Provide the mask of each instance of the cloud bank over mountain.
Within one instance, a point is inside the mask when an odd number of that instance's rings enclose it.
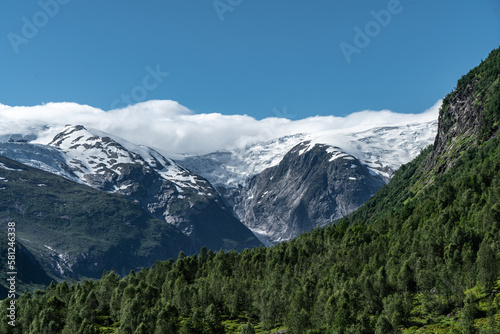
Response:
[[[318,116],[297,120],[274,117],[259,120],[247,115],[224,115],[216,113],[198,114],[175,101],[167,100],[152,100],[123,108],[106,111],[86,105],[66,102],[45,104],[36,106],[9,106],[0,104],[0,138],[15,134],[32,134],[38,138],[34,142],[47,143],[67,124],[88,126],[101,130],[135,143],[160,149],[164,153],[178,153],[203,154],[219,150],[239,148],[261,141],[298,133],[309,133],[313,134],[334,133],[335,141],[342,142],[342,133],[361,131],[376,127],[401,125],[436,120],[442,102],[440,99],[434,106],[419,114],[409,114],[397,113],[387,110],[377,111],[367,110],[354,113],[344,117],[326,116]]]

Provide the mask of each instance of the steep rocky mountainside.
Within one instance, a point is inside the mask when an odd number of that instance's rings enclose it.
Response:
[[[123,195],[135,202],[152,215],[176,227],[190,238],[192,242],[190,249],[198,249],[205,246],[215,250],[222,248],[227,250],[235,248],[240,250],[261,244],[250,230],[235,218],[218,193],[206,180],[190,172],[173,161],[164,157],[154,150],[138,146],[119,138],[113,138],[107,134],[80,126],[68,126],[46,146],[12,142],[0,144],[0,151],[2,155],[21,161],[34,167],[41,168],[69,179],[85,184],[102,191]]]
[[[433,152],[427,162],[426,169],[430,170],[436,167],[437,173],[443,173],[454,165],[466,149],[476,147],[496,133],[499,125],[497,119],[500,112],[500,49],[492,51],[488,58],[458,81],[456,90],[448,95],[444,100],[442,110],[439,116],[439,129],[435,140]]]
[[[357,159],[336,147],[305,142],[298,145],[285,155],[282,161],[276,166],[267,169],[251,180],[249,186],[242,189],[232,197],[226,196],[240,219],[266,244],[270,244],[295,238],[301,233],[317,227],[324,226],[352,212],[360,206],[385,184],[380,176],[368,168]]]
[[[475,183],[485,183],[482,187],[487,188],[491,186],[492,179],[498,174],[498,169],[493,168],[491,161],[498,162],[498,156],[496,144],[498,140],[500,113],[500,48],[492,51],[488,57],[457,82],[457,87],[445,97],[439,116],[439,125],[434,145],[426,150],[410,164],[403,165],[398,171],[400,177],[393,181],[391,188],[383,187],[378,193],[379,199],[370,199],[362,209],[355,212],[350,218],[364,220],[368,210],[372,219],[383,215],[383,207],[392,206],[397,210],[406,207],[409,214],[413,209],[410,202],[418,200],[428,187],[442,186],[442,182],[435,186],[435,182],[454,168],[465,169],[464,165],[470,165],[470,161],[476,161],[476,169],[481,169],[477,175],[468,175],[466,181],[462,180],[460,187],[474,187],[474,192],[482,188]],[[441,190],[443,204],[448,204],[454,200],[463,200],[462,206],[469,206],[472,199],[468,191],[458,192],[455,185]],[[498,205],[488,204],[485,211],[498,211]],[[480,196],[482,206],[487,195],[485,189],[485,193]],[[456,218],[457,213],[451,212],[449,217],[451,221]],[[500,216],[492,214],[492,221],[497,220]]]

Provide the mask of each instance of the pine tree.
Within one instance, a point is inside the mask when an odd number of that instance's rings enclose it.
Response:
[[[222,333],[224,333],[224,327],[223,327],[221,318],[219,312],[214,304],[210,304],[205,310],[205,317],[204,321],[206,330],[209,333],[217,334]]]
[[[158,314],[156,322],[155,334],[174,334],[178,332],[180,328],[179,323],[179,313],[176,307],[170,304],[169,304],[161,310]]]
[[[239,334],[255,334],[255,330],[253,326],[249,321],[247,324],[243,325],[240,329]]]

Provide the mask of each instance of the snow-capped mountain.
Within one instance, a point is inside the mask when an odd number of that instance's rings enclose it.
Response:
[[[388,182],[399,166],[410,161],[424,148],[433,143],[437,129],[437,120],[418,123],[404,123],[398,126],[377,127],[361,131],[354,131],[336,130],[323,132],[318,134],[302,133],[286,136],[263,142],[252,144],[240,149],[224,150],[202,155],[187,155],[178,159],[178,163],[195,173],[204,177],[217,188],[229,188],[246,187],[251,178],[268,168],[278,165],[286,154],[295,146],[303,142],[309,141],[311,149],[316,144],[322,144],[341,147],[343,151],[357,158]]]
[[[64,127],[44,126],[33,127],[26,133],[11,135],[1,134],[0,154],[30,166],[50,172],[103,191],[124,195],[138,203],[149,212],[175,226],[194,240],[195,247],[206,245],[217,249],[228,240],[247,240],[251,240],[248,229],[241,229],[239,219],[267,244],[296,237],[302,232],[328,223],[356,209],[390,178],[400,165],[411,160],[424,148],[433,142],[437,128],[437,120],[417,122],[413,120],[370,128],[365,125],[313,133],[301,132],[268,140],[254,142],[243,147],[200,155],[178,155],[166,157],[158,152],[168,152],[168,143],[158,143],[157,149],[137,145],[121,138],[98,130],[81,126],[68,126]],[[224,231],[232,233],[232,237],[214,236],[214,221],[225,226]],[[310,200],[319,203],[316,207],[309,206],[303,215],[295,215],[298,205]],[[316,173],[320,164],[324,170],[323,186],[317,188],[318,179],[307,177]],[[299,193],[288,192],[289,186],[302,181]],[[330,195],[314,199],[310,189]],[[352,173],[363,170],[361,179]],[[266,191],[265,204],[259,199]],[[220,241],[206,240],[208,235]],[[351,159],[351,166],[344,165]]]
[[[270,167],[278,165],[285,155],[296,145],[309,139],[310,135],[304,134],[296,134],[282,137],[267,141],[249,145],[241,149],[227,150],[223,150],[203,155],[187,155],[178,159],[178,163],[197,174],[202,175],[209,180],[212,185],[219,189],[224,188],[236,188],[240,186],[246,187],[250,179],[264,170]]]
[[[438,124],[438,120],[428,121],[429,122],[403,124],[399,126],[376,127],[368,130],[357,132],[347,133],[345,138],[349,138],[352,149],[348,150],[370,168],[381,176],[387,182],[401,165],[409,162],[413,159],[425,148],[433,143],[437,132]],[[319,142],[326,141],[319,137]]]
[[[17,238],[16,245],[22,247],[15,252],[19,256],[18,267],[20,281],[26,283],[29,276],[32,283],[61,278],[101,277],[102,271],[112,269],[123,275],[133,270],[152,265],[155,261],[173,258],[182,250],[187,253],[197,253],[190,238],[171,225],[157,219],[124,196],[104,192],[67,180],[63,177],[30,167],[0,155],[0,222],[4,228],[8,222],[15,222]],[[44,272],[50,275],[50,279]]]
[[[400,165],[410,161],[423,149],[433,142],[437,129],[437,120],[418,123],[410,123],[393,126],[378,127],[356,131],[335,130],[316,134],[300,133],[250,145],[242,149],[221,151],[198,156],[184,156],[178,163],[209,180],[233,209],[237,217],[258,236],[263,243],[270,244],[291,239],[317,226],[323,226],[352,212],[360,206],[384,184],[388,182]]]
[[[17,142],[13,140],[0,144],[0,154],[29,166],[42,169],[103,191],[123,195],[136,202],[153,215],[175,226],[192,239],[195,250],[205,245],[212,249],[240,249],[260,245],[250,230],[235,218],[218,193],[207,180],[190,172],[173,161],[164,157],[155,150],[133,144],[122,139],[94,129],[88,129],[82,126],[67,126],[46,145],[28,143],[23,140]]]
[[[126,189],[133,184],[131,180],[123,176],[128,166],[135,165],[141,166],[145,171],[158,173],[162,178],[175,184],[178,191],[182,193],[184,189],[192,189],[202,196],[212,196],[217,195],[206,180],[190,172],[173,161],[164,157],[153,149],[136,145],[119,138],[94,129],[87,129],[82,126],[68,126],[47,145],[57,148],[64,157],[73,174],[83,183],[102,190],[127,194]]]

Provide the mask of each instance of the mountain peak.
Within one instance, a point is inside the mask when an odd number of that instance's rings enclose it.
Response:
[[[268,168],[251,180],[248,187],[239,190],[239,195],[234,196],[234,209],[239,218],[266,244],[271,244],[295,238],[301,233],[319,226],[324,226],[352,212],[372,196],[378,189],[384,185],[382,178],[353,156],[346,153],[337,147],[307,141],[298,144],[287,153],[278,165]]]

